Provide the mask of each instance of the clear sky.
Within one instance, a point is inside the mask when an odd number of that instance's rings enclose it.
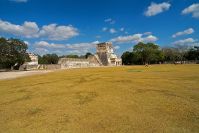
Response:
[[[60,55],[65,54],[83,54],[87,52],[95,53],[95,44],[100,43],[98,42],[112,41],[117,54],[121,55],[124,51],[132,49],[133,45],[140,41],[147,42],[154,42],[162,47],[180,45],[199,45],[199,0],[0,0],[0,36],[8,38],[12,37],[21,39],[27,42],[30,50],[28,51],[40,54],[52,53],[56,53]]]

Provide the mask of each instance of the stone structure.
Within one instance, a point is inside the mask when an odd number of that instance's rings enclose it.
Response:
[[[106,43],[101,43],[97,44],[96,50],[97,48],[97,53],[96,53],[99,59],[104,66],[118,66],[122,64],[122,60],[120,58],[119,59],[115,53],[114,55],[114,52],[113,47],[111,42],[104,42]]]
[[[111,42],[104,42],[106,43],[101,43],[96,45],[96,50],[97,48],[96,54],[88,57],[87,59],[71,58],[61,58],[58,63],[59,64],[61,65],[61,68],[77,68],[88,67],[105,66],[117,66],[122,65],[122,60],[115,55],[114,52],[113,47]]]
[[[50,70],[61,69],[61,65],[59,64],[45,64],[31,65],[24,64],[20,66],[19,70],[23,71],[24,70]]]
[[[29,57],[31,61],[30,62],[26,62],[25,64],[30,65],[38,65],[38,56],[32,53],[28,53]]]
[[[24,64],[19,67],[19,70],[37,70],[38,62],[38,56],[32,53],[28,53],[30,60],[29,62],[25,62]]]
[[[89,60],[85,59],[73,58],[61,58],[58,62],[58,64],[61,64],[61,68],[75,68],[88,67],[89,65]]]

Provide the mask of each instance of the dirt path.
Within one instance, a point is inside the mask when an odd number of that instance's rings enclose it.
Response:
[[[6,72],[0,72],[0,80],[9,79],[17,78],[20,77],[24,76],[28,76],[32,75],[45,73],[52,72],[52,70],[42,70],[38,71],[20,71]]]

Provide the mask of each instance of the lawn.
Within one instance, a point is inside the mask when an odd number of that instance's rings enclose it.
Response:
[[[45,133],[57,132],[70,133],[140,133],[144,132],[186,133],[199,133],[199,65],[154,65],[149,67],[141,66],[113,67],[77,69],[65,70],[58,71],[45,74],[0,81],[0,132],[5,133],[23,132],[28,133],[34,132]]]

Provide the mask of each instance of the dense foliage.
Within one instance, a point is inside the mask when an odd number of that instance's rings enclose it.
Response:
[[[12,39],[12,38],[10,39],[0,38],[0,68],[5,68],[18,69],[20,65],[21,65],[26,61],[30,60],[28,54],[26,53],[27,47],[28,49],[27,44],[20,40],[16,39]]]
[[[188,51],[185,55],[185,58],[189,60],[199,60],[199,48],[195,47],[197,48],[193,48]]]
[[[141,64],[148,64],[167,63],[174,63],[178,61],[182,62],[183,61],[195,61],[199,60],[199,48],[197,47],[189,49],[171,48],[166,48],[160,49],[160,47],[159,46],[152,43],[143,43],[141,42],[139,43],[133,47],[133,51],[131,52],[127,51],[123,53],[122,57],[122,61],[124,65]]]
[[[58,55],[54,54],[47,54],[42,56],[38,55],[38,63],[41,64],[57,64],[59,59]]]
[[[141,42],[134,46],[134,47],[132,52],[128,52],[128,51],[124,53],[123,54],[122,56],[123,64],[127,65],[136,64],[146,64],[157,63],[161,61],[163,61],[163,54],[158,45],[156,45],[152,43],[148,43],[146,44]]]

